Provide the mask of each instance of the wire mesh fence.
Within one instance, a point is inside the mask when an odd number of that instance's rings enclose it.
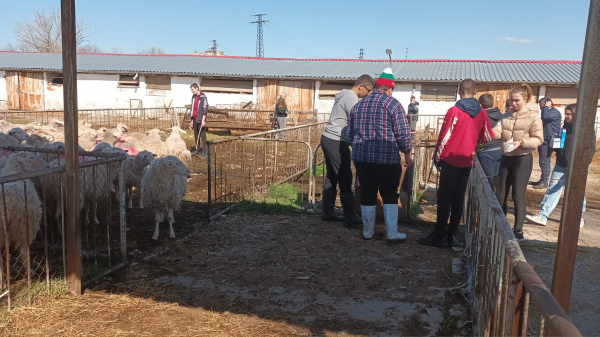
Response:
[[[2,149],[6,152],[19,152],[10,156],[6,165],[10,167],[0,175],[0,244],[2,246],[0,264],[0,313],[25,304],[31,304],[37,297],[52,296],[67,292],[64,243],[66,196],[64,150],[57,150],[41,148],[13,147]],[[79,152],[80,176],[79,204],[81,215],[80,228],[82,243],[83,282],[91,281],[108,269],[127,261],[124,213],[124,194],[122,166],[124,159],[121,155],[107,153]],[[19,161],[23,165],[30,165],[32,160],[31,153],[47,163],[40,170],[20,172],[11,169],[14,162]]]
[[[252,134],[239,137],[235,137],[209,142],[208,147],[208,217],[212,218],[239,201],[269,197],[278,200],[284,197],[273,187],[287,182],[291,185],[296,204],[303,205],[309,205],[314,199],[314,188],[312,174],[313,151],[320,142],[320,137],[327,123],[315,123],[307,125]],[[317,161],[322,161],[322,154],[317,157]]]
[[[527,262],[477,158],[473,155],[474,163],[470,179],[465,226],[465,233],[468,280],[466,284],[471,310],[474,335],[485,336],[544,336],[545,329],[552,336],[582,336],[531,266]]]

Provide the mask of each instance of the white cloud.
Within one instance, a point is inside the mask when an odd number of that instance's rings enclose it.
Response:
[[[507,36],[500,39],[502,41],[513,43],[522,44],[530,44],[534,42],[533,40],[524,38]]]

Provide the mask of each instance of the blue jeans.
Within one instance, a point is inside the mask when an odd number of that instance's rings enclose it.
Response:
[[[547,190],[543,198],[541,206],[541,215],[548,218],[558,204],[561,195],[566,183],[566,175],[567,169],[563,167],[556,165],[553,170],[550,178],[550,182]],[[586,200],[584,196],[582,213],[586,212]]]

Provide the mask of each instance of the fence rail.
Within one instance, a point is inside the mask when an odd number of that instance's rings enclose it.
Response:
[[[313,149],[319,144],[321,135],[327,123],[321,122],[278,130],[266,131],[238,137],[234,137],[208,142],[208,218],[212,218],[223,210],[240,201],[253,197],[263,196],[269,192],[271,187],[286,182],[291,182],[300,192],[298,198],[301,203],[311,203],[314,199],[314,190],[312,175],[312,161]],[[276,193],[273,198],[279,198]],[[321,157],[316,159],[323,161]]]
[[[0,297],[0,311],[7,310],[26,304],[31,304],[34,297],[66,289],[66,279],[64,234],[65,184],[64,150],[24,147],[9,147],[2,150],[7,151],[30,152],[49,162],[51,167],[43,170],[0,177],[0,231],[4,235],[0,242],[0,287],[2,291]],[[122,163],[124,158],[117,154],[108,153],[80,152],[80,206],[82,214],[80,226],[82,250],[76,253],[82,256],[83,281],[92,281],[105,271],[127,262],[124,191]],[[25,235],[17,230],[25,228]],[[111,196],[114,189],[116,197]]]
[[[471,307],[474,335],[485,336],[525,336],[530,335],[543,336],[546,327],[550,335],[561,336],[582,336],[539,277],[527,262],[504,214],[475,155],[473,155],[474,162],[467,200],[466,227],[466,248],[469,296]],[[540,317],[531,314],[537,312]]]

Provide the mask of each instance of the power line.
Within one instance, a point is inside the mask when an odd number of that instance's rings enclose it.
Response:
[[[263,34],[263,28],[262,24],[270,21],[266,20],[263,20],[262,17],[267,15],[265,14],[259,14],[255,15],[252,15],[258,18],[258,20],[250,23],[256,23],[257,25],[257,30],[256,51],[256,56],[259,57],[264,57],[264,53]]]
[[[271,38],[276,41],[279,45],[283,47],[287,50],[292,54],[298,53],[297,52],[294,46],[292,46],[278,35],[275,34],[277,33],[273,30],[269,29],[264,32],[268,33]]]
[[[275,29],[276,28],[281,31],[284,35],[290,38],[293,42],[297,44],[304,50],[309,50],[309,48],[301,42],[294,37],[293,35],[288,32],[281,26],[276,22],[272,20],[271,19],[271,23],[275,25]]]
[[[365,49],[361,48],[359,53],[359,57],[358,58],[360,59],[364,59],[364,50]]]
[[[278,36],[279,38],[290,46],[295,49],[300,53],[304,55],[305,57],[310,58],[310,56],[304,52],[301,48],[298,47],[286,38],[280,34],[275,30],[270,26],[272,25],[266,25],[272,33]]]

